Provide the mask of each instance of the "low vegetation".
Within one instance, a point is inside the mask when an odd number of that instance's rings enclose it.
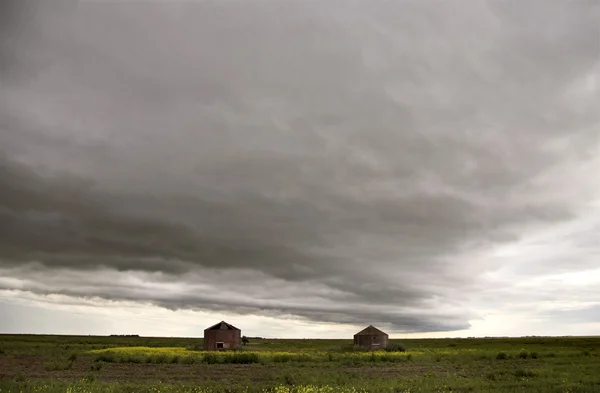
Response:
[[[371,351],[352,345],[350,340],[286,340],[250,339],[240,351],[206,352],[202,350],[202,339],[152,338],[129,336],[91,337],[0,335],[0,392],[187,392],[269,393],[400,392],[599,392],[600,338],[590,337],[545,338],[541,337],[517,338],[390,340],[390,345],[383,350]]]
[[[57,371],[68,370],[72,368],[73,364],[74,363],[67,360],[61,359],[53,359],[48,361],[44,362],[44,366],[45,370],[50,371]]]
[[[412,354],[401,354],[392,352],[404,352],[404,350],[398,349],[375,351],[362,350],[354,353],[349,353],[342,351],[311,351],[307,350],[299,351],[255,351],[245,350],[216,352],[192,351],[182,348],[121,347],[88,351],[97,356],[93,359],[97,362],[118,363],[137,363],[170,364],[176,363],[191,364],[203,363],[210,364],[243,364],[260,363],[264,364],[279,363],[306,363],[339,362],[357,364],[375,362],[403,362],[412,359]]]
[[[391,344],[387,346],[385,350],[388,352],[404,352],[406,351],[406,347],[403,344],[399,343],[394,343],[396,344]]]

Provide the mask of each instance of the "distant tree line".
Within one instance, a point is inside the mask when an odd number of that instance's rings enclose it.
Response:
[[[260,340],[264,339],[261,337],[252,337],[242,336],[241,339],[243,345],[247,345],[249,343],[251,339]]]

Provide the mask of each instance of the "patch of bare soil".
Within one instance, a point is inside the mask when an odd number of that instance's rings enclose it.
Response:
[[[94,363],[93,357],[82,356],[73,362],[71,368],[63,370],[48,370],[46,364],[55,358],[35,355],[0,355],[0,380],[13,380],[19,378],[49,380],[79,380],[86,377],[92,377],[97,380],[112,382],[147,382],[160,381],[164,383],[192,383],[215,382],[223,384],[245,381],[249,383],[257,383],[279,380],[283,374],[294,375],[297,371],[314,372],[320,374],[343,372],[357,378],[377,379],[381,380],[407,378],[424,375],[428,373],[448,373],[449,369],[415,363],[403,363],[399,364],[347,366],[341,365],[319,365],[304,367],[289,365],[272,364],[268,365],[258,364],[239,365],[233,364],[152,364],[120,363]]]
[[[252,382],[258,382],[268,380],[271,374],[268,370],[268,366],[257,364],[246,365],[194,364],[190,365],[182,364],[146,364],[124,363],[103,363],[98,371],[92,357],[83,357],[74,361],[71,368],[64,370],[47,370],[45,364],[53,359],[35,355],[22,355],[10,356],[0,356],[0,380],[13,380],[17,378],[51,380],[76,380],[86,377],[92,376],[96,379],[106,381],[151,381],[174,382],[200,382],[205,381],[226,382],[230,380],[246,380]]]
[[[448,369],[438,365],[434,366],[430,364],[424,364],[408,362],[406,363],[400,363],[381,365],[363,365],[347,368],[350,370],[367,378],[374,378],[379,380],[388,379],[398,379],[404,377],[414,377],[423,376],[432,373],[441,374],[448,373]]]

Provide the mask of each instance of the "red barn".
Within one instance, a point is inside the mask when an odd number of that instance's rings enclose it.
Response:
[[[205,351],[233,349],[239,347],[241,344],[241,330],[223,321],[204,330],[204,349]]]

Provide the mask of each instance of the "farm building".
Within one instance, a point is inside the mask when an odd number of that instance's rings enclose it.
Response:
[[[241,342],[241,330],[223,321],[219,322],[219,323],[204,330],[204,350],[210,351],[213,350],[223,350],[236,348],[240,346]]]
[[[387,347],[388,343],[388,334],[385,333],[371,325],[368,326],[368,327],[354,335],[354,345],[356,345],[372,349],[376,349],[380,348],[383,349]]]

